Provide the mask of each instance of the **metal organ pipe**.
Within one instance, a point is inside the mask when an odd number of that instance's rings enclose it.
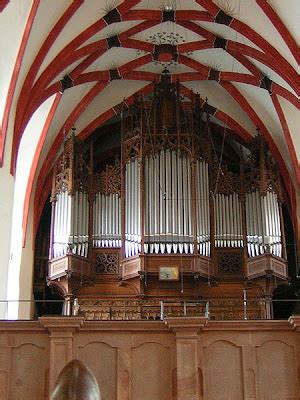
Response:
[[[191,189],[192,191],[191,182],[191,166],[190,159],[189,156],[186,160],[187,166],[187,204],[188,224],[188,238],[189,244],[188,249],[191,254],[193,254],[194,250],[193,236],[192,227],[192,206]]]
[[[160,182],[159,199],[160,203],[159,210],[159,232],[160,252],[164,254],[165,246],[165,224],[166,202],[165,181],[165,167],[164,152],[163,149],[160,153],[159,162],[160,160],[159,171]]]
[[[120,239],[121,235],[121,230],[120,223],[121,223],[120,212],[121,204],[120,199],[117,193],[104,194],[99,192],[95,196],[93,206],[93,219],[94,223],[93,228],[93,245],[96,247],[120,247],[121,243]],[[87,254],[88,242],[88,214],[89,216],[88,207],[88,195],[84,192],[84,198],[85,206],[84,215],[85,254]]]
[[[180,152],[178,155],[177,163],[177,167],[178,173],[177,177],[178,197],[178,245],[179,253],[183,254],[183,250],[184,246],[182,242],[183,242],[183,198],[182,177],[182,155]]]
[[[178,234],[178,206],[179,202],[178,197],[177,173],[178,152],[172,151],[171,156],[172,166],[171,171],[172,169],[172,188],[171,192],[172,198],[172,227],[173,249],[174,253],[177,253],[178,249],[178,239],[179,241]]]
[[[154,193],[154,197],[155,199],[154,204],[155,222],[154,224],[155,228],[154,245],[154,249],[155,253],[159,253],[159,231],[160,233],[159,226],[159,195],[160,191],[158,173],[159,175],[159,158],[157,154],[154,159],[154,173],[156,172],[155,176]]]
[[[265,253],[266,249],[275,255],[281,257],[281,236],[280,221],[278,201],[276,193],[270,191],[265,195],[261,195],[257,189],[256,191],[246,194],[246,210],[247,232],[247,241],[248,253],[251,258]]]
[[[197,224],[197,228],[196,235],[197,233],[198,251],[200,255],[206,256],[210,255],[210,219],[209,208],[209,190],[208,169],[208,165],[205,161],[201,161],[197,160],[196,165],[196,192]]]
[[[237,193],[234,193],[226,195],[222,193],[217,193],[214,197],[214,206],[215,244],[216,247],[243,247],[242,234],[242,230],[241,203]],[[246,209],[249,209],[249,202],[246,198]]]
[[[53,250],[53,255],[55,258],[63,256],[67,254],[70,245],[74,246],[71,251],[75,254],[87,257],[88,249],[88,215],[89,211],[88,198],[87,194],[80,191],[75,191],[74,195],[69,195],[67,190],[57,193],[54,217]]]
[[[145,161],[145,213],[146,217],[145,238],[146,249],[151,253],[193,253],[193,244],[191,200],[191,173],[190,158],[184,154],[168,149],[163,149],[153,156],[146,156]]]
[[[135,217],[136,221],[135,242],[135,254],[139,253],[141,250],[141,238],[140,227],[141,223],[140,218],[141,220],[140,205],[140,165],[138,161],[139,160],[135,160],[135,169],[136,183],[137,181],[136,188],[136,194],[137,194],[136,198],[136,202],[134,206],[134,211],[136,215]]]
[[[144,251],[147,255],[148,252],[149,242],[149,218],[150,220],[149,214],[150,210],[149,205],[149,199],[146,195],[145,198],[145,209],[144,228],[144,240],[145,238],[144,247]],[[144,186],[144,190],[149,191],[149,173],[145,173],[144,175],[145,179]],[[149,161],[148,157],[146,157],[144,163],[144,165],[145,171],[149,171]]]
[[[172,175],[171,170],[172,172],[171,163],[171,156],[170,151],[168,148],[166,151],[166,166],[165,170],[166,182],[165,199],[166,209],[166,226],[165,230],[166,234],[166,245],[167,253],[170,254],[172,250],[172,238],[171,234],[172,230],[172,225],[171,227],[172,221],[171,215],[172,203],[171,198],[172,194],[172,190],[171,186],[172,180]]]

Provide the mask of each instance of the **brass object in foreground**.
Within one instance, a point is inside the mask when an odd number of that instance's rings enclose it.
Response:
[[[99,388],[96,379],[90,370],[86,367],[78,360],[73,360],[67,364],[61,372],[57,380],[55,388],[51,397],[51,400],[101,400]]]

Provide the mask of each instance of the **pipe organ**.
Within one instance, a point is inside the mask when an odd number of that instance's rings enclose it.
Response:
[[[120,166],[117,159],[114,164],[106,167],[101,173],[95,174],[95,178],[93,182],[93,191],[94,195],[93,206],[93,231],[92,235],[93,239],[93,246],[96,248],[106,247],[111,248],[119,248],[121,245],[121,205],[120,196],[121,192],[120,175]]]
[[[140,214],[141,216],[140,207],[140,166],[137,159],[133,159],[135,160],[130,160],[126,166],[125,173],[125,242],[125,257],[128,257],[136,255],[140,253],[141,247],[141,233]]]
[[[67,281],[80,277],[80,281],[113,282],[133,281],[138,293],[151,294],[151,283],[156,282],[156,294],[162,275],[159,269],[171,266],[178,269],[183,293],[184,278],[192,285],[200,279],[231,280],[264,282],[272,276],[286,280],[287,272],[282,214],[283,195],[277,166],[264,140],[258,135],[251,143],[239,145],[232,139],[227,139],[225,148],[218,143],[209,115],[211,108],[196,95],[191,102],[181,95],[178,83],[172,83],[169,73],[164,72],[151,97],[138,96],[131,107],[123,106],[121,121],[121,141],[114,155],[99,160],[92,140],[84,144],[73,135],[65,141],[64,150],[54,169],[52,196],[52,213],[49,276],[49,281],[60,280],[65,276]],[[98,271],[108,276],[97,276]],[[110,263],[105,266],[96,263]]]
[[[79,151],[80,144],[75,142],[74,135],[73,135],[66,143],[63,155],[57,163],[53,182],[52,195],[53,214],[52,221],[52,227],[53,231],[52,242],[50,253],[53,258],[58,258],[64,256],[69,253],[84,257],[88,257],[89,237],[89,208],[88,189],[84,181],[86,174],[83,157],[76,158],[76,163],[74,163],[74,153]]]
[[[178,253],[193,254],[193,248],[194,244],[192,231],[191,206],[191,177],[190,158],[180,152],[168,149],[163,149],[153,156],[150,155],[145,157],[145,253],[165,254]]]

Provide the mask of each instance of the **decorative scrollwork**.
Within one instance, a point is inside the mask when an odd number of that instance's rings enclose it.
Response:
[[[219,253],[218,262],[218,269],[220,274],[229,275],[236,275],[241,274],[242,270],[242,256],[240,252],[231,252],[227,251],[225,252],[221,252]]]
[[[118,272],[119,258],[119,253],[117,252],[110,252],[106,253],[98,252],[95,257],[95,270],[96,274],[117,274]]]
[[[94,175],[94,191],[105,195],[114,194],[118,194],[120,197],[121,191],[121,174],[120,161],[116,158],[114,165],[106,165],[105,169]]]

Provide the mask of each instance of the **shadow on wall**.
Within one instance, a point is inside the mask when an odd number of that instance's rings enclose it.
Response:
[[[288,319],[292,315],[300,315],[300,290],[293,285],[289,286],[285,285],[281,285],[273,291],[273,307],[274,319]]]
[[[67,364],[61,372],[57,380],[56,385],[52,394],[51,399],[52,400],[101,400],[100,391],[95,377],[91,371],[86,367],[85,367],[81,361],[77,360],[73,360]]]

